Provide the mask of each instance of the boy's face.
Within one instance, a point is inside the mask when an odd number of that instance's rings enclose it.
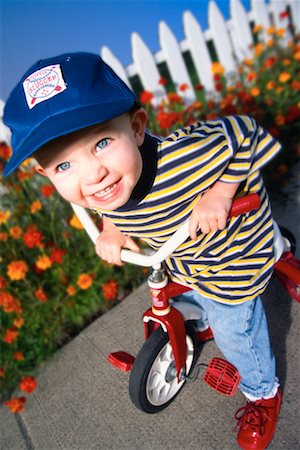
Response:
[[[127,113],[100,125],[93,126],[45,145],[38,153],[38,160],[37,171],[48,177],[62,197],[68,201],[85,207],[111,211],[123,206],[128,200],[142,173],[142,159],[138,147],[143,144],[147,118],[147,114],[142,108],[131,114]]]

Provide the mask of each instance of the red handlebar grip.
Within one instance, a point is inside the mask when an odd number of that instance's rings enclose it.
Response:
[[[233,201],[231,209],[229,213],[229,217],[235,217],[242,214],[249,212],[253,210],[257,210],[260,206],[260,198],[258,194],[254,193],[255,194],[250,194],[243,197],[241,197]]]

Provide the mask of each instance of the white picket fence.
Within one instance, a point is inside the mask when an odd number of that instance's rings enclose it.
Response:
[[[207,93],[214,92],[214,83],[211,68],[212,62],[207,42],[212,41],[219,61],[225,69],[225,74],[229,76],[236,71],[239,62],[250,56],[250,47],[253,42],[253,35],[251,31],[251,22],[255,25],[262,25],[265,31],[272,25],[278,28],[286,28],[286,41],[291,37],[288,25],[288,18],[281,18],[282,14],[289,7],[294,27],[297,33],[300,29],[300,0],[272,0],[268,3],[263,0],[251,0],[251,10],[247,12],[240,0],[230,0],[230,19],[226,21],[214,0],[210,0],[208,8],[208,20],[209,28],[204,31],[191,12],[187,10],[183,15],[183,27],[186,38],[179,43],[170,27],[163,21],[159,23],[159,41],[161,50],[153,55],[141,37],[134,32],[131,39],[133,63],[125,68],[108,47],[102,47],[101,56],[114,70],[127,85],[131,87],[130,78],[138,76],[144,89],[153,93],[155,97],[154,102],[159,102],[166,94],[164,87],[158,83],[161,77],[157,65],[162,62],[166,63],[173,82],[177,87],[185,83],[190,87],[183,92],[180,92],[187,104],[194,101],[196,97],[188,71],[182,53],[189,51],[200,81]],[[263,39],[267,41],[267,36],[264,31]],[[199,0],[199,10],[201,7],[201,0]]]
[[[166,94],[164,87],[159,82],[161,77],[157,65],[164,62],[167,66],[174,85],[178,87],[183,84],[187,84],[190,88],[180,92],[187,104],[194,101],[196,97],[192,84],[183,56],[183,52],[189,52],[201,83],[207,94],[214,92],[214,84],[211,69],[212,61],[208,47],[208,43],[212,40],[219,61],[223,66],[228,76],[236,71],[238,62],[250,56],[250,47],[253,42],[253,36],[251,32],[251,23],[255,25],[262,25],[265,30],[274,24],[276,28],[285,28],[287,41],[291,36],[288,26],[288,18],[281,18],[282,13],[289,7],[295,31],[300,33],[300,0],[272,0],[268,3],[264,0],[251,0],[251,10],[247,12],[240,0],[230,0],[230,19],[226,21],[214,0],[210,0],[208,8],[208,20],[209,28],[204,31],[191,12],[187,10],[183,15],[183,26],[186,38],[179,43],[170,27],[164,22],[159,22],[159,39],[161,50],[153,54],[139,35],[134,32],[131,39],[133,63],[125,68],[121,63],[107,47],[101,48],[101,56],[114,70],[127,85],[132,88],[130,78],[138,76],[144,89],[153,93],[155,97],[154,102],[158,103]],[[11,132],[2,123],[4,103],[0,100],[0,140],[9,142]],[[267,40],[267,35],[263,34],[264,40]],[[201,0],[199,0],[199,10],[201,7]]]

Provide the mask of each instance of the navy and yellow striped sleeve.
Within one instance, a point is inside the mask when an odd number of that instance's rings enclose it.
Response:
[[[229,116],[223,120],[224,131],[232,156],[225,170],[219,179],[221,181],[230,183],[243,182],[254,172],[258,171],[280,151],[281,145],[265,130],[261,126],[257,124],[255,120],[247,116]]]

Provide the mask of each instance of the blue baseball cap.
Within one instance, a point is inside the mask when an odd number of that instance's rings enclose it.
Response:
[[[13,171],[27,158],[46,143],[58,137],[114,118],[130,110],[137,101],[137,97],[104,61],[98,55],[84,52],[65,54],[39,61],[30,68],[11,93],[5,105],[3,121],[11,129],[12,135],[11,141],[13,153],[4,170],[4,176],[8,175]]]

